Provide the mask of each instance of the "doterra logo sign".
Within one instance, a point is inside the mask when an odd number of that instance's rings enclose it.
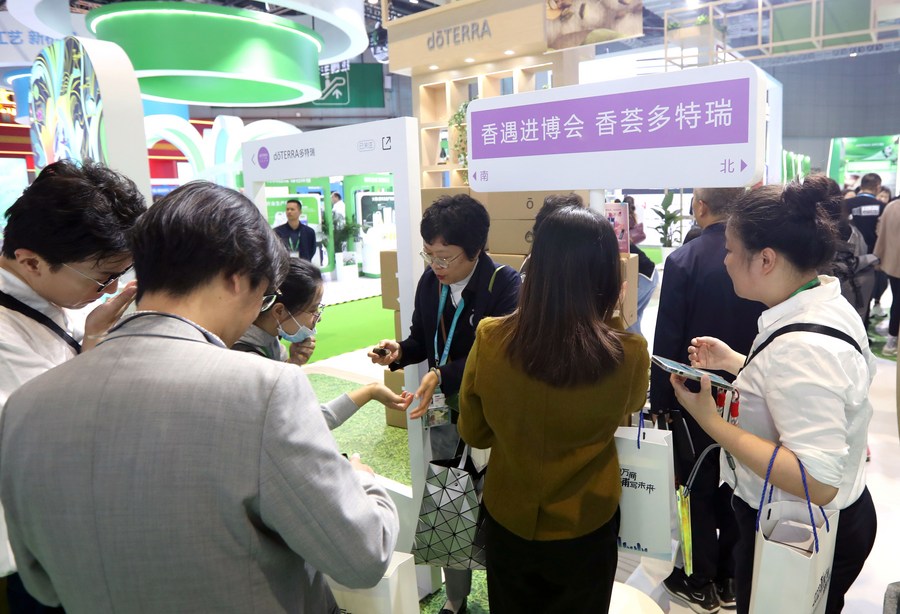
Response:
[[[473,42],[492,37],[490,27],[487,19],[484,19],[481,23],[475,22],[450,27],[432,32],[428,37],[427,42],[427,46],[428,50],[442,49],[446,47],[456,46],[460,46],[468,42]]]
[[[259,164],[262,169],[266,169],[268,167],[270,160],[270,156],[268,151],[266,147],[261,147],[258,152],[257,157]]]

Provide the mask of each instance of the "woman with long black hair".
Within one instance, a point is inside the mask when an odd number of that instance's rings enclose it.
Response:
[[[613,317],[622,290],[618,246],[612,226],[595,211],[568,206],[548,216],[536,236],[518,310],[509,316],[481,321],[466,367],[460,392],[460,434],[472,447],[492,449],[484,490],[487,570],[490,608],[493,613],[520,612],[607,612],[617,564],[618,504],[622,485],[613,434],[625,415],[639,410],[646,402],[649,364],[646,341],[640,336],[624,332],[622,320]]]

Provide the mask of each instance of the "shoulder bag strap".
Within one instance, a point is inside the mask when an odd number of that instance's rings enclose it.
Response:
[[[238,341],[231,346],[231,349],[234,350],[247,353],[254,353],[261,356],[265,358],[270,358],[262,349],[258,347],[242,341]]]
[[[801,331],[806,332],[811,332],[828,336],[842,340],[849,344],[858,352],[862,355],[862,351],[859,345],[854,339],[844,332],[829,326],[809,323],[794,323],[778,329],[774,332],[757,348],[748,356],[744,364],[744,368],[757,355],[762,351],[776,338],[784,334]]]
[[[1,291],[0,292],[0,305],[14,311],[18,312],[43,325],[50,330],[69,345],[78,355],[81,351],[81,345],[66,331],[50,318],[44,314],[13,297]]]
[[[488,293],[492,293],[494,282],[499,271],[507,265],[500,265],[496,267],[490,279],[488,286]]]

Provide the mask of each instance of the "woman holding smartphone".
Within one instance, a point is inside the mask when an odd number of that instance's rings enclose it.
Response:
[[[613,435],[624,416],[644,406],[649,378],[649,358],[644,337],[625,332],[622,320],[613,316],[622,291],[618,246],[613,227],[596,211],[570,206],[549,215],[536,236],[518,310],[506,317],[483,320],[468,359],[461,389],[459,430],[464,440],[475,447],[493,449],[484,487],[486,565],[491,613],[543,612],[594,613],[608,611],[617,563],[618,505],[622,485]]]
[[[711,336],[693,339],[689,352],[693,366],[709,369],[722,369],[738,375],[733,385],[740,391],[740,427],[728,423],[717,414],[708,378],[702,379],[700,394],[689,393],[681,376],[671,376],[678,399],[700,424],[737,462],[733,471],[723,465],[722,476],[735,490],[734,506],[740,535],[736,553],[736,592],[738,612],[748,612],[751,595],[755,524],[764,478],[776,445],[783,446],[771,470],[770,482],[777,488],[774,500],[806,500],[798,460],[804,465],[811,503],[840,511],[827,613],[841,612],[845,594],[858,575],[874,543],[877,522],[874,506],[865,482],[866,434],[873,411],[867,395],[876,367],[864,327],[852,306],[842,296],[838,279],[816,273],[834,255],[836,233],[827,213],[834,205],[825,176],[813,176],[784,186],[765,186],[746,194],[736,203],[727,226],[725,264],[738,296],[767,304],[759,320],[759,332],[748,359]],[[820,326],[816,331],[809,330],[809,324]]]

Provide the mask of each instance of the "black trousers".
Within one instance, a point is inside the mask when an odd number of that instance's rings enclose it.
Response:
[[[888,275],[879,269],[875,273],[876,279],[872,297],[876,301],[880,301],[881,297],[888,286]]]
[[[18,573],[7,576],[7,600],[10,614],[40,614],[65,613],[62,607],[50,607],[42,604],[29,594],[25,588]]]
[[[839,614],[844,605],[844,596],[859,574],[874,544],[877,528],[877,518],[873,502],[867,487],[856,502],[840,511],[831,580],[825,614]],[[739,534],[739,540],[736,550],[736,597],[738,614],[748,614],[750,604],[757,510],[735,496],[735,508]]]
[[[541,541],[525,540],[502,527],[483,509],[485,516],[485,544],[487,577],[490,611],[494,614],[531,612],[543,614],[598,614],[608,612],[618,559],[617,540],[619,525],[619,511],[601,528],[585,536],[567,540]]]
[[[892,298],[892,301],[890,309],[888,334],[893,336],[897,336],[900,329],[900,278],[896,277],[888,276],[892,297],[898,297],[896,299]]]
[[[716,449],[708,453],[698,469],[690,494],[692,547],[693,553],[693,573],[689,578],[690,585],[698,588],[710,582],[734,577],[735,569],[733,551],[738,538],[734,515],[731,505],[732,489],[724,483],[720,485],[720,450]],[[715,443],[686,411],[673,412],[670,426],[673,436],[676,483],[684,486],[697,459],[705,448]]]

